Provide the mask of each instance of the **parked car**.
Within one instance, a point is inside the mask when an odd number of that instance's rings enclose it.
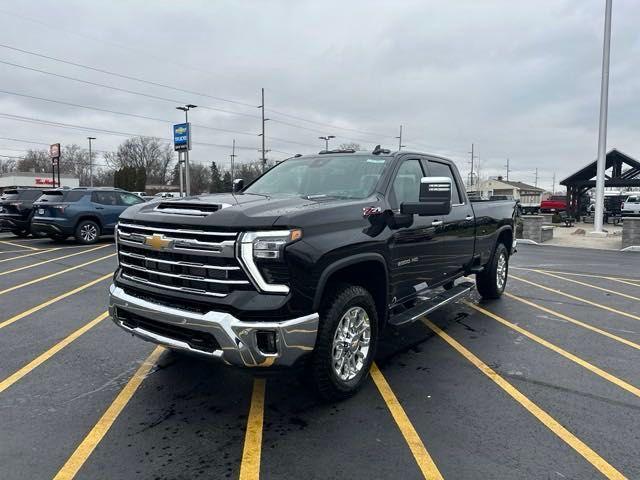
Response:
[[[545,213],[551,213],[563,211],[567,211],[567,197],[554,195],[545,200],[540,203],[540,212]]]
[[[143,199],[131,193],[119,189],[109,188],[76,188],[69,190],[53,190],[45,193],[34,204],[35,213],[32,219],[31,226],[32,231],[44,234],[55,240],[63,240],[73,235],[79,243],[90,244],[97,242],[100,236],[114,233],[115,226],[121,213],[130,206],[143,203]]]
[[[0,197],[0,230],[5,230],[10,232],[19,237],[27,237],[31,232],[30,224],[33,213],[33,202],[42,195],[42,189],[28,188],[6,189]]]
[[[381,330],[386,326],[406,324],[469,293],[474,283],[461,281],[464,275],[475,274],[478,292],[485,298],[499,298],[506,287],[509,259],[514,250],[514,200],[469,202],[456,164],[445,158],[403,151],[393,153],[378,147],[372,152],[334,151],[288,159],[275,166],[245,188],[236,180],[235,193],[176,199],[133,206],[121,215],[117,235],[119,265],[110,288],[110,312],[114,322],[128,333],[169,348],[243,367],[256,367],[260,370],[301,365],[308,369],[308,377],[325,399],[339,399],[353,394],[365,382]]]
[[[635,216],[640,215],[640,194],[636,195],[629,195],[626,199],[622,204],[621,212],[622,216]]]

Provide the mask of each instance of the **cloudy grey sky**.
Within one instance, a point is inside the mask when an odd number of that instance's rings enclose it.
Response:
[[[554,171],[559,179],[596,157],[604,0],[306,1],[117,1],[103,2],[30,0],[18,2],[0,1],[0,65],[0,154],[21,155],[20,150],[38,145],[4,139],[11,138],[46,144],[54,142],[86,144],[85,136],[95,136],[97,150],[112,150],[125,138],[108,132],[139,134],[170,138],[170,125],[183,119],[174,106],[182,101],[199,105],[190,118],[195,125],[193,161],[228,163],[232,138],[240,145],[238,161],[258,159],[260,87],[266,88],[267,142],[271,158],[284,158],[290,153],[313,153],[323,147],[318,135],[335,134],[338,142],[356,141],[368,149],[378,143],[394,148],[399,124],[403,124],[407,148],[444,154],[454,159],[462,170],[467,172],[470,144],[476,143],[483,175],[502,174],[507,156],[511,159],[512,178],[532,183],[537,166],[542,186],[550,187]],[[640,1],[614,0],[608,145],[640,158]],[[5,47],[16,48],[183,89],[193,93],[159,87],[42,58]],[[82,83],[23,68],[16,65],[136,92],[142,95]],[[47,102],[24,95],[147,117],[143,118]],[[33,119],[104,130],[94,131],[36,123]]]

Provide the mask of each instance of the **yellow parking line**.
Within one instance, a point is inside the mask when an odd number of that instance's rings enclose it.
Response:
[[[50,358],[103,320],[108,317],[108,312],[104,312],[94,319],[77,330],[37,357],[29,363],[5,379],[0,384],[0,393],[4,391]]]
[[[67,249],[84,248],[88,248],[84,245],[73,245],[69,246],[57,247],[52,248],[40,249],[38,251],[14,257],[1,259],[0,263],[11,261],[23,258],[29,257],[59,250]],[[24,250],[11,250],[9,251],[0,251],[0,254],[5,253],[18,253],[26,251]]]
[[[523,394],[506,380],[444,331],[424,317],[422,321],[435,333],[502,389],[544,425],[584,458],[608,479],[625,480],[625,476],[611,465],[592,449],[563,426],[549,414]]]
[[[9,274],[35,267],[45,264],[61,260],[83,254],[98,250],[109,246],[109,244],[105,244],[85,250],[50,259],[45,260],[37,263],[15,268],[11,270],[0,272],[0,276]]]
[[[37,248],[25,245],[15,243],[7,241],[1,240],[0,239],[0,244],[4,244],[12,246],[19,247],[26,249],[33,250],[40,250]]]
[[[442,476],[404,410],[391,388],[376,364],[374,363],[371,368],[371,376],[382,397],[386,404],[411,451],[425,479],[434,479],[443,480]]]
[[[630,295],[620,292],[612,290],[580,281],[560,276],[553,273],[542,270],[536,270],[537,273],[555,278],[584,286],[602,291],[629,299],[633,300],[640,301],[640,298],[635,296]]]
[[[113,253],[84,263],[79,265],[67,268],[23,283],[0,291],[0,295],[13,291],[17,289],[37,283],[68,272],[78,269],[97,262],[114,256],[117,254]]]
[[[250,408],[246,429],[239,479],[242,480],[255,480],[259,479],[260,473],[260,469],[262,438],[264,414],[265,388],[265,380],[256,378],[253,384],[253,389]]]
[[[550,273],[565,275],[594,278],[605,279],[620,282],[635,286],[640,286],[640,278],[629,278],[613,276],[609,276],[590,274],[579,273],[559,271],[531,268],[509,266],[510,270],[518,270],[539,272],[542,271]]]
[[[503,325],[521,334],[543,346],[557,353],[619,387],[639,397],[640,397],[640,389],[626,382],[611,374],[567,351],[523,328],[506,320],[498,315],[468,301],[462,301],[468,306],[499,322]]]
[[[519,277],[514,275],[510,275],[510,278],[532,285],[537,287],[572,299],[578,301],[621,315],[636,320],[640,320],[640,316],[629,313],[606,306],[580,297],[563,292],[559,290],[544,286],[539,284]]]
[[[505,291],[504,295],[508,297],[530,306],[579,326],[619,342],[636,349],[640,350],[640,345],[618,336],[606,331],[585,323],[563,314],[515,295]]]
[[[72,290],[57,296],[12,317],[4,321],[0,322],[0,329],[1,329],[25,317],[59,301],[88,288],[100,282],[112,277],[113,273],[109,273],[90,282],[82,285]]]
[[[158,359],[165,349],[159,345],[147,358],[134,374],[133,376],[109,406],[95,425],[79,445],[54,478],[54,480],[68,480],[73,479],[116,420],[136,392],[139,387],[150,371],[156,364]]]

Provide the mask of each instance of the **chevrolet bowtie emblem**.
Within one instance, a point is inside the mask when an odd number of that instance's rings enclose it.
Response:
[[[149,246],[157,250],[165,249],[170,246],[172,241],[166,238],[161,234],[153,234],[145,237],[144,244]]]

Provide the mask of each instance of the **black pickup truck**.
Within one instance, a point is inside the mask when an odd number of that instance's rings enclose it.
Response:
[[[353,394],[366,379],[382,328],[413,322],[423,315],[468,293],[474,285],[460,277],[475,273],[477,290],[485,298],[499,298],[506,286],[509,257],[515,250],[514,201],[469,202],[457,168],[450,160],[426,154],[401,151],[393,153],[378,147],[372,152],[332,151],[291,158],[279,163],[246,187],[237,179],[233,192],[135,205],[122,213],[117,230],[118,266],[110,292],[110,314],[117,325],[142,339],[242,367],[273,368],[303,365],[322,397],[335,400]]]

